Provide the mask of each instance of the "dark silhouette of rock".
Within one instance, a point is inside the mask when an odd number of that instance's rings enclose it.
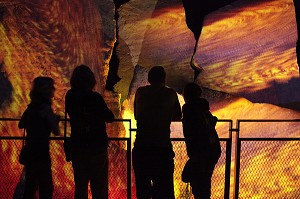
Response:
[[[185,11],[186,19],[186,23],[188,27],[193,33],[196,41],[193,54],[190,63],[191,66],[194,71],[194,80],[198,77],[199,73],[203,70],[201,66],[194,62],[194,57],[198,44],[199,39],[203,28],[205,16],[210,13],[218,9],[235,1],[236,0],[224,0],[226,1],[218,0],[204,1],[186,0],[182,0]]]
[[[115,16],[116,26],[116,41],[113,48],[112,56],[109,63],[109,70],[107,79],[106,84],[106,89],[112,91],[114,91],[114,85],[120,81],[122,79],[118,76],[119,62],[120,64],[119,58],[117,54],[118,40],[118,31],[119,33],[118,27],[118,23],[119,15],[118,10],[121,6],[129,1],[130,0],[114,0],[115,8]]]

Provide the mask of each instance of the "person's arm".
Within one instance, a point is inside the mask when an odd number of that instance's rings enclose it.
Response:
[[[65,96],[65,119],[67,119],[67,116],[70,110],[70,109],[69,105],[70,107],[69,103],[70,105],[69,98],[70,98],[69,95],[70,95],[69,92],[70,91],[68,91]]]
[[[138,118],[138,110],[137,105],[139,101],[140,95],[140,89],[138,88],[135,95],[134,102],[134,116],[137,121]]]
[[[103,111],[104,119],[106,122],[111,123],[114,121],[115,117],[113,113],[108,107],[102,96],[99,93],[98,97],[98,100],[100,104],[100,107],[103,107]]]
[[[109,123],[112,123],[114,121],[115,117],[113,113],[108,107],[105,103],[105,118],[106,120],[105,121]]]
[[[25,128],[25,120],[27,113],[27,108],[22,115],[20,120],[18,124],[18,128],[21,129]]]
[[[173,112],[172,121],[181,121],[182,117],[182,113],[180,104],[178,98],[177,94],[175,92],[175,96],[174,98],[175,102],[174,103]]]
[[[195,121],[194,115],[191,111],[189,107],[185,105],[183,105],[182,110],[183,117],[182,119],[183,131],[183,135],[184,135],[187,152],[189,158],[197,158],[198,154],[199,156],[198,149],[199,145],[198,144],[198,139],[195,139],[195,135],[198,131],[196,122]]]
[[[43,107],[40,113],[43,118],[45,118],[45,119],[47,123],[49,128],[50,128],[54,135],[58,136],[59,134],[59,127],[58,125],[60,116],[57,115],[53,113],[52,109],[50,105],[48,105]]]

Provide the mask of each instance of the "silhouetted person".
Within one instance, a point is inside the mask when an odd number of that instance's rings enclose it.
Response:
[[[297,55],[297,59],[298,67],[300,67],[300,1],[298,0],[294,0],[293,3],[294,1],[295,12],[296,18],[297,28],[298,36],[296,50]]]
[[[98,92],[92,91],[96,83],[94,74],[88,66],[80,65],[75,68],[70,81],[71,85],[71,89],[66,93],[65,101],[66,111],[70,118],[71,130],[71,159],[74,172],[75,190],[75,199],[88,199],[88,182],[90,185],[93,199],[108,199],[108,156],[107,152],[108,144],[108,139],[106,129],[106,122],[113,122],[114,118],[114,114],[112,112],[107,106],[102,96]]]
[[[176,92],[172,89],[165,86],[165,82],[166,74],[164,68],[160,66],[153,66],[148,73],[148,81],[150,85],[138,88],[135,95],[134,106],[134,114],[137,121],[137,131],[133,151],[133,165],[136,183],[136,193],[138,199],[150,199],[151,197],[154,199],[174,199],[174,187],[173,183],[174,163],[174,154],[170,138],[170,127],[171,121],[181,121],[181,109]]]
[[[30,92],[30,97],[31,101],[21,118],[21,119],[17,127],[26,129],[26,145],[28,148],[28,159],[25,166],[26,170],[25,177],[25,189],[23,197],[25,199],[33,199],[37,190],[39,190],[39,198],[44,199],[52,199],[53,187],[51,165],[51,161],[49,151],[49,137],[52,131],[55,135],[59,135],[58,120],[58,116],[53,113],[51,106],[51,99],[53,98],[55,89],[53,79],[49,77],[36,77],[33,82],[32,88]]]
[[[219,158],[221,153],[221,149],[219,145],[218,137],[213,138],[213,136],[211,133],[211,128],[214,128],[217,121],[217,118],[210,113],[209,108],[209,104],[207,100],[200,97],[202,92],[201,88],[197,84],[193,83],[190,83],[185,86],[183,96],[184,94],[185,103],[182,108],[183,118],[182,117],[183,127],[183,131],[185,139],[190,166],[190,174],[189,179],[193,194],[195,199],[209,199],[211,194],[211,179],[213,172],[215,166]],[[209,124],[213,124],[210,127]]]

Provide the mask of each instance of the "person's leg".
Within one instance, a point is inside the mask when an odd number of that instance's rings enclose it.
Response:
[[[89,171],[90,185],[93,199],[107,199],[108,197],[108,159],[107,150],[101,151],[93,151],[91,152],[91,156],[89,156]]]
[[[161,198],[169,199],[173,199],[175,198],[174,191],[174,183],[173,179],[174,169],[174,162],[172,154],[165,154],[163,152],[161,156],[157,154],[155,158],[154,156],[155,162],[155,171],[153,171],[153,199],[163,199]]]
[[[136,193],[137,199],[150,199],[151,197],[151,175],[148,168],[149,166],[147,159],[149,157],[147,157],[139,151],[133,149],[132,156],[133,167],[135,176],[136,188]]]
[[[31,161],[31,163],[28,163],[25,168],[25,188],[23,196],[23,199],[33,199],[38,187],[37,182],[38,184],[36,173],[35,163],[34,165]]]
[[[199,168],[195,171],[194,170],[194,175],[191,181],[192,192],[194,196],[195,199],[210,199],[211,193],[211,180],[214,168],[214,165],[212,164],[207,163],[203,162],[202,164],[198,164],[195,168]]]
[[[88,182],[89,182],[87,170],[87,161],[86,154],[80,150],[75,150],[73,151],[72,152],[72,165],[74,173],[75,190],[74,199],[88,199]]]
[[[49,159],[47,159],[40,161],[40,165],[38,169],[38,173],[39,189],[39,198],[48,199],[52,199],[53,189],[52,173],[51,166],[51,161],[49,156]]]

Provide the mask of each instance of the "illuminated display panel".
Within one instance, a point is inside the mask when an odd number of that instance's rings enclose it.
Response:
[[[297,65],[295,49],[297,34],[293,0],[259,1],[247,1],[239,0],[206,16],[203,29],[194,60],[204,69],[195,81],[209,89],[208,93],[213,113],[222,119],[238,119],[299,118],[299,112],[280,108],[282,106],[299,108],[300,94],[294,90],[299,89],[299,70]],[[114,6],[112,1],[75,0],[71,1],[29,0],[18,1],[0,0],[0,106],[0,117],[19,118],[29,101],[28,95],[33,78],[40,75],[52,76],[56,82],[56,92],[53,105],[55,111],[63,115],[64,105],[64,96],[69,86],[69,78],[74,67],[79,64],[90,65],[97,77],[97,90],[103,93],[108,73],[110,60],[115,40]],[[139,86],[146,83],[146,70],[155,65],[161,65],[165,67],[168,75],[167,84],[175,89],[180,93],[185,83],[193,80],[193,72],[189,65],[195,43],[192,32],[187,28],[183,6],[180,0],[157,1],[151,0],[146,1],[136,0],[123,4],[119,10],[118,29],[118,54],[120,61],[117,74],[123,79],[115,85],[115,91],[121,94],[121,104],[110,103],[117,101],[119,96],[108,94],[104,96],[111,107],[116,110],[123,108],[123,118],[132,118],[132,100],[134,96],[133,84]],[[1,136],[14,135],[22,135],[14,123],[1,123]],[[274,136],[267,127],[260,130],[260,135],[253,126],[248,126],[245,136]],[[299,136],[299,128],[286,128],[285,132],[277,136]],[[14,146],[6,143],[0,146],[5,153],[16,153]],[[8,165],[1,157],[0,165]],[[133,71],[138,64],[142,69]],[[269,104],[255,104],[261,102]],[[63,155],[58,153],[59,159]],[[6,172],[7,168],[1,171]],[[253,131],[258,133],[253,135]]]

